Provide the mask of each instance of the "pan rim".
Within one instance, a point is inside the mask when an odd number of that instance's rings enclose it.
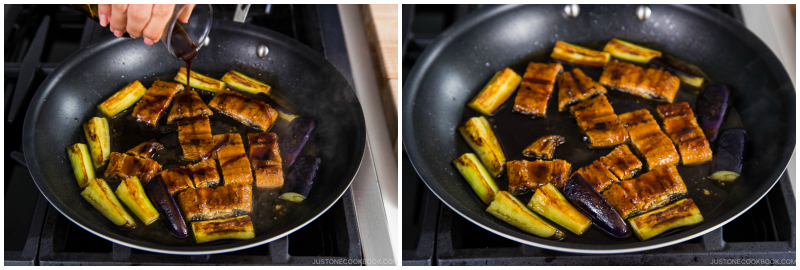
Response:
[[[71,216],[77,214],[61,203],[51,189],[47,188],[43,189],[41,185],[47,186],[37,162],[27,162],[28,170],[40,192],[50,204],[73,223],[99,237],[121,245],[142,250],[165,254],[182,255],[216,254],[236,251],[269,243],[294,232],[310,223],[329,210],[350,188],[361,167],[366,149],[366,124],[360,100],[354,88],[337,67],[333,66],[326,58],[304,44],[282,34],[266,28],[246,24],[242,24],[219,20],[214,20],[215,28],[229,31],[249,33],[255,36],[262,36],[268,39],[288,43],[287,49],[299,52],[300,56],[307,58],[319,58],[337,73],[347,85],[356,102],[353,112],[357,119],[355,129],[359,136],[355,139],[355,152],[357,165],[342,175],[350,175],[344,188],[330,203],[321,203],[316,209],[322,210],[315,214],[314,207],[309,215],[299,220],[299,224],[288,230],[264,239],[255,238],[246,240],[209,246],[172,246],[119,235],[111,230],[107,231],[92,223],[84,224],[78,222]],[[36,91],[32,99],[33,101],[26,112],[26,116],[23,125],[23,138],[32,138],[31,134],[35,134],[37,120],[30,116],[41,110],[45,102],[39,102],[57,87],[53,85],[58,82],[64,74],[64,70],[69,67],[80,64],[79,56],[90,55],[94,52],[106,49],[118,43],[133,41],[127,39],[123,39],[107,36],[75,52],[59,64],[54,71],[42,83]],[[23,149],[26,160],[37,160],[33,155],[34,149],[32,140],[23,140]]]
[[[790,128],[786,143],[792,147],[786,147],[780,155],[778,164],[785,164],[779,172],[773,172],[768,179],[774,178],[772,184],[765,188],[765,184],[755,191],[763,193],[749,204],[742,203],[720,216],[721,222],[716,225],[709,226],[702,224],[679,233],[661,238],[633,243],[619,244],[610,249],[597,245],[586,245],[561,242],[557,245],[552,245],[551,240],[543,239],[517,231],[513,227],[501,226],[493,229],[494,224],[478,222],[481,218],[447,194],[437,194],[431,186],[439,184],[432,173],[422,174],[432,171],[423,165],[414,163],[421,161],[421,155],[418,150],[413,122],[413,104],[425,74],[435,62],[439,53],[451,44],[454,38],[469,30],[475,25],[483,22],[485,18],[491,18],[510,11],[520,5],[508,5],[487,7],[467,15],[439,34],[420,56],[406,78],[403,90],[403,146],[409,156],[413,168],[427,186],[438,198],[455,212],[476,225],[505,238],[521,243],[549,249],[576,253],[599,254],[634,252],[654,249],[690,240],[722,226],[741,215],[762,199],[780,179],[789,165],[789,160],[796,147],[795,137],[796,131]],[[780,70],[771,70],[778,82],[788,83],[794,89],[787,72],[769,48],[749,30],[741,31],[734,31],[736,27],[744,28],[742,24],[716,10],[703,6],[677,5],[675,8],[694,14],[701,14],[710,12],[718,17],[704,19],[709,20],[715,19],[723,21],[720,28],[734,33],[743,43],[757,50],[766,51],[761,56],[770,67],[780,67]],[[791,115],[788,120],[794,125],[795,115]],[[445,201],[442,196],[450,197],[453,201]],[[784,88],[785,84],[779,84],[779,88]],[[526,236],[525,240],[517,236]]]

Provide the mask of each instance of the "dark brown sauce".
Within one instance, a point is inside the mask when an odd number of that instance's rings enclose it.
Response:
[[[242,154],[240,155],[230,159],[223,163],[221,163],[221,167],[226,167],[226,166],[235,162],[243,158],[246,158],[247,156],[246,154]]]
[[[209,159],[223,147],[230,143],[230,134],[226,133],[223,139],[223,140],[218,143],[207,153],[203,156],[203,159]]]

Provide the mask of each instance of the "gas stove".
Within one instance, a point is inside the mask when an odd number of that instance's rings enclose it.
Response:
[[[494,234],[468,221],[444,205],[439,200],[426,186],[414,169],[405,151],[402,160],[403,178],[402,257],[403,265],[795,265],[796,235],[795,196],[789,174],[785,174],[766,196],[741,216],[720,228],[700,237],[667,247],[641,252],[618,254],[592,255],[568,253],[544,249],[519,243]],[[417,59],[438,34],[460,18],[482,7],[481,5],[403,5],[403,79],[405,79]],[[742,11],[738,5],[711,5],[738,20],[743,21]]]
[[[376,228],[359,223],[356,208],[369,208],[360,206],[352,187],[326,212],[311,223],[289,235],[267,244],[229,253],[209,255],[171,255],[146,252],[113,243],[92,234],[69,221],[47,202],[36,187],[26,167],[22,150],[22,128],[26,110],[36,89],[61,61],[71,54],[110,32],[66,5],[4,5],[5,11],[5,165],[5,265],[303,265],[336,264],[359,265],[363,264],[362,238]],[[252,24],[273,30],[298,40],[326,57],[353,84],[339,11],[335,5],[251,5],[243,23]],[[214,5],[215,19],[234,20],[237,5]],[[375,171],[361,170],[353,182],[376,182]],[[368,145],[361,168],[373,166]]]

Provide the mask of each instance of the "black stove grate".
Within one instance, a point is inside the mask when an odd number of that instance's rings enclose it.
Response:
[[[86,231],[72,223],[51,206],[36,187],[26,167],[22,153],[22,129],[25,113],[35,91],[60,62],[79,49],[102,37],[111,33],[66,5],[4,5],[5,19],[5,61],[4,65],[5,113],[5,203],[5,246],[4,261],[5,265],[196,265],[305,265],[338,262],[360,262],[362,257],[360,239],[351,191],[346,191],[344,196],[325,213],[314,221],[288,236],[267,244],[231,253],[199,256],[167,255],[131,249],[105,240]],[[345,47],[339,14],[335,5],[251,5],[245,22],[267,28],[298,40],[323,55],[352,82],[349,61]],[[232,20],[236,5],[214,5],[215,19]]]
[[[635,253],[606,255],[587,255],[559,252],[521,244],[494,234],[468,221],[440,203],[439,199],[428,189],[414,170],[408,156],[403,152],[403,227],[402,250],[403,265],[644,265],[697,265],[724,264],[731,261],[716,261],[722,259],[749,259],[748,264],[772,264],[795,265],[795,199],[790,182],[786,174],[764,198],[741,216],[722,227],[703,236],[664,248]],[[482,7],[477,5],[403,5],[403,78],[405,79],[419,56],[440,32],[465,15]],[[741,8],[737,5],[710,5],[742,22]]]

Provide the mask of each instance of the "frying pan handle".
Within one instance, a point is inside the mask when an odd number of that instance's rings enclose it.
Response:
[[[23,153],[18,151],[12,151],[10,154],[11,159],[23,166],[25,166],[27,169],[27,164]]]
[[[244,23],[248,12],[250,7],[250,4],[237,4],[236,10],[234,16],[233,21],[241,23]]]

